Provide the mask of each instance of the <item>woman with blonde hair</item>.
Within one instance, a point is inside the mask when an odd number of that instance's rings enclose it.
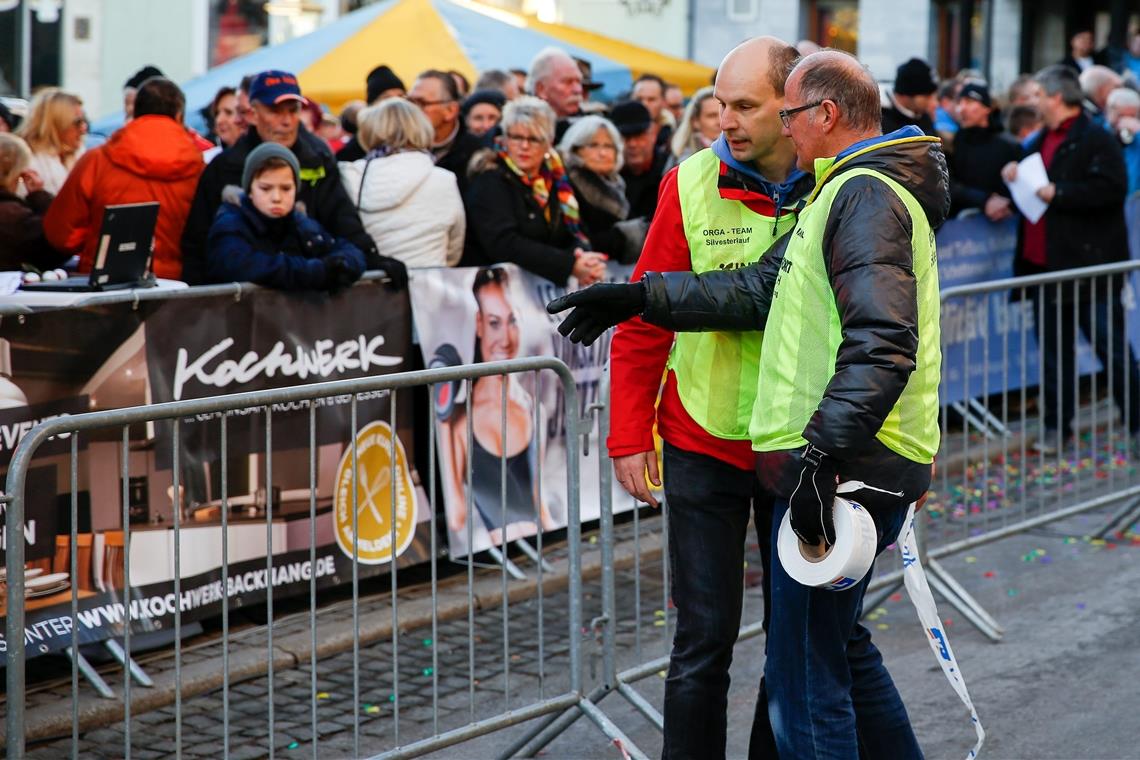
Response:
[[[360,111],[357,117],[358,127],[357,138],[367,153],[363,159],[339,164],[342,183],[358,210],[365,229],[385,256],[398,259],[409,267],[436,267],[457,265],[463,253],[466,224],[464,210],[455,174],[436,166],[430,151],[434,133],[430,122],[421,109],[401,98],[390,98]]]
[[[53,195],[43,190],[43,184],[36,172],[29,168],[32,156],[29,147],[21,137],[7,133],[0,133],[0,270],[6,271],[19,270],[26,265],[42,270],[61,266],[70,256],[55,251],[47,241],[44,233],[43,218],[53,199]],[[18,193],[18,188],[22,189],[25,198]]]
[[[77,96],[54,87],[41,90],[32,99],[27,116],[17,133],[26,141],[32,152],[31,166],[43,181],[43,188],[53,194],[58,194],[71,170],[82,153],[87,127],[82,100]]]
[[[714,96],[712,87],[705,87],[695,93],[686,107],[682,121],[672,139],[671,144],[673,159],[669,166],[676,165],[695,153],[710,146],[721,133],[719,121],[719,105]]]

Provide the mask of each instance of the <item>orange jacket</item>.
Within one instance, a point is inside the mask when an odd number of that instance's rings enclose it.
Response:
[[[79,273],[87,273],[92,268],[105,206],[155,201],[160,203],[155,235],[153,269],[157,277],[179,280],[182,269],[180,240],[199,177],[204,167],[202,155],[184,126],[165,116],[147,115],[135,119],[113,134],[105,144],[88,152],[77,162],[43,220],[48,241],[59,250],[80,254]]]

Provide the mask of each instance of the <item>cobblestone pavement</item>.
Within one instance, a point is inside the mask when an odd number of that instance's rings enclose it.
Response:
[[[507,609],[508,646],[504,657],[504,614],[496,604],[475,609],[473,628],[467,620],[466,583],[455,583],[439,597],[461,600],[463,614],[440,624],[434,640],[429,626],[400,632],[398,642],[398,686],[393,680],[393,642],[389,638],[360,647],[357,667],[351,650],[319,660],[314,687],[308,662],[285,661],[273,671],[273,719],[269,715],[269,678],[263,675],[231,685],[227,712],[221,690],[184,700],[180,743],[176,737],[175,705],[134,714],[131,719],[130,757],[170,757],[179,745],[186,758],[228,757],[344,757],[367,756],[569,691],[568,596],[564,591],[545,593],[541,606],[535,597],[511,602]],[[1136,468],[1125,452],[1094,452],[1086,433],[1086,453],[1045,461],[1011,446],[988,468],[973,467],[947,483],[936,480],[929,509],[935,517],[930,533],[935,541],[952,540],[1023,518],[1009,509],[1024,486],[1030,515],[1095,491],[1136,483]],[[664,570],[659,554],[661,522],[657,514],[646,511],[640,531],[649,550],[640,568],[619,571],[616,587],[618,667],[628,667],[666,653],[673,619],[663,594]],[[601,612],[598,580],[584,581],[582,656],[585,690],[596,684],[602,666],[589,624]],[[116,758],[126,755],[122,721],[82,733],[77,749],[81,757]],[[213,633],[186,644],[182,668],[221,666],[219,638]],[[318,612],[317,639],[351,629],[351,604],[341,601]],[[755,540],[750,538],[750,587],[746,593],[745,622],[758,619],[762,605]],[[385,579],[359,603],[362,620],[391,617]],[[266,654],[266,629],[262,626],[248,626],[231,634],[231,643]],[[275,642],[289,635],[309,635],[308,614],[298,612],[279,619],[274,629]],[[69,683],[29,694],[29,712],[70,698]],[[30,758],[58,758],[71,754],[70,739],[28,746]],[[462,758],[469,749],[481,757],[507,740],[490,738],[439,753],[441,757]],[[599,739],[596,729],[579,726],[553,747],[555,754],[566,757],[566,741]],[[173,666],[169,651],[141,658],[157,680]],[[428,595],[423,585],[400,590],[400,606]],[[660,677],[641,684],[651,704],[660,704]],[[754,697],[754,674],[748,670],[738,697],[746,703]],[[633,526],[627,523],[618,527],[618,547],[632,548]],[[586,534],[583,562],[597,561],[597,538]],[[762,641],[749,644],[751,669],[761,662]],[[499,582],[498,569],[479,569],[476,580]],[[551,562],[566,557],[564,544],[545,551]],[[634,737],[642,747],[652,752],[652,735]],[[626,723],[645,731],[644,720],[635,715]],[[897,594],[874,615],[900,605]],[[109,678],[121,689],[121,670],[111,670]],[[533,576],[537,570],[525,558],[518,563]],[[83,685],[84,702],[98,699]],[[926,669],[920,647],[915,667]],[[314,749],[313,712],[315,706],[317,744]],[[602,706],[620,705],[613,697]]]
[[[393,643],[390,639],[359,648],[357,670],[352,650],[318,661],[315,689],[308,662],[274,672],[272,738],[269,717],[269,677],[259,677],[230,686],[227,724],[222,690],[183,701],[180,750],[185,758],[219,758],[228,735],[228,756],[236,760],[269,756],[288,757],[313,757],[313,707],[315,714],[318,758],[366,756],[449,729],[569,691],[568,593],[545,594],[541,604],[542,650],[539,646],[540,603],[536,597],[508,605],[505,640],[503,607],[475,611],[473,632],[467,616],[440,623],[433,642],[431,627],[402,631],[398,639],[398,690],[393,680]],[[666,653],[673,616],[663,595],[664,570],[659,553],[617,575],[616,629],[620,667],[627,667]],[[172,705],[131,716],[130,757],[135,758],[171,757],[177,747],[176,707]],[[601,659],[589,624],[602,610],[597,580],[584,583],[582,654],[584,681],[588,690],[601,674]],[[95,758],[118,758],[126,755],[124,722],[80,734],[79,756]],[[71,738],[30,746],[28,756],[45,760],[69,755]],[[219,641],[196,645],[185,654],[183,666],[213,658],[221,668]],[[761,612],[759,576],[752,572],[745,603],[745,620]],[[660,516],[651,515],[640,524],[645,543],[660,546]],[[361,602],[362,614],[391,614],[386,595]],[[265,629],[257,627],[234,634],[266,651]],[[69,699],[69,691],[58,688],[39,693],[31,700]],[[308,630],[307,615],[278,624],[289,631]],[[318,617],[318,638],[323,628],[346,625],[343,611],[333,623]],[[619,526],[619,537],[632,544],[633,525]],[[170,666],[169,657],[147,663],[148,672]],[[749,544],[750,562],[758,567],[758,551],[754,539]],[[427,591],[422,588],[401,593],[401,603]],[[595,538],[586,537],[586,553],[599,551]],[[498,576],[497,569],[480,569],[479,577]],[[565,553],[563,546],[549,551],[551,559]],[[112,674],[121,688],[121,670]],[[519,563],[531,574],[536,568]]]

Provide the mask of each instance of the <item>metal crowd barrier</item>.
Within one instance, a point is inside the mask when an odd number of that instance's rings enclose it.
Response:
[[[274,722],[287,719],[299,723],[307,712],[312,758],[335,754],[389,758],[414,756],[442,748],[547,714],[573,709],[591,718],[614,742],[637,749],[582,693],[582,596],[579,491],[578,395],[573,377],[565,364],[553,358],[532,358],[405,373],[75,415],[41,422],[22,440],[9,466],[5,495],[7,536],[20,536],[24,528],[26,476],[37,449],[52,436],[70,435],[70,577],[77,578],[77,473],[79,436],[111,429],[119,441],[122,464],[123,559],[122,587],[129,590],[132,531],[128,513],[127,465],[130,425],[170,420],[177,443],[172,450],[173,493],[179,494],[180,423],[189,416],[212,414],[220,415],[220,460],[222,468],[222,578],[229,578],[226,425],[233,415],[255,408],[264,413],[265,483],[273,484],[273,407],[279,404],[295,404],[351,394],[352,454],[352,740],[325,747],[318,726],[333,716],[348,724],[344,714],[333,715],[330,703],[320,703],[316,572],[310,572],[308,622],[310,653],[306,704],[283,704],[275,690],[272,581],[267,584],[266,709],[267,745],[259,747],[271,757],[275,754]],[[436,435],[432,435],[429,479],[431,526],[431,639],[424,642],[430,650],[431,721],[401,721],[402,681],[408,672],[402,656],[396,562],[390,563],[391,663],[381,689],[391,686],[391,723],[382,737],[361,728],[362,644],[361,640],[358,513],[357,404],[361,395],[387,391],[391,405],[391,429],[396,430],[396,391],[460,380],[532,373],[536,385],[549,372],[556,373],[565,404],[567,528],[565,579],[568,589],[566,608],[554,610],[566,624],[552,640],[543,627],[543,549],[541,531],[538,537],[537,589],[538,641],[537,678],[515,677],[517,681],[537,681],[537,693],[514,693],[510,662],[531,641],[512,641],[509,591],[505,564],[501,565],[502,648],[489,655],[486,646],[478,646],[481,656],[502,657],[502,679],[480,683],[475,620],[474,561],[470,555],[465,559],[467,587],[466,673],[440,673],[440,613],[437,596],[436,507]],[[24,542],[17,539],[7,543],[7,662],[6,746],[8,757],[25,757],[25,617]],[[249,696],[235,696],[231,679],[231,614],[228,596],[222,607],[221,710],[224,725],[220,737],[204,737],[184,725],[183,709],[196,693],[183,697],[182,604],[174,604],[174,740],[171,754],[180,755],[188,734],[196,745],[215,740],[222,756],[228,758],[233,744],[231,711]],[[79,756],[80,729],[77,584],[71,584],[71,756]],[[309,403],[310,567],[316,568],[316,403]],[[123,757],[131,757],[133,732],[146,732],[133,713],[131,674],[123,669]],[[176,504],[173,514],[174,600],[181,599],[182,531],[187,525]],[[273,502],[266,499],[266,573],[273,573]],[[466,696],[451,693],[446,711],[441,704],[440,677],[464,680]],[[396,546],[395,492],[397,456],[391,451],[391,545]],[[506,525],[506,454],[502,455],[501,504]],[[466,433],[469,459],[473,430],[468,393]],[[131,627],[127,625],[122,640],[127,658],[132,654]],[[466,478],[468,511],[471,506],[472,470],[468,465]],[[506,383],[500,434],[506,439]],[[566,659],[552,674],[546,660]],[[426,701],[409,694],[409,709]],[[289,675],[277,673],[283,691]],[[444,652],[458,652],[455,642]]]
[[[940,559],[1092,510],[1121,505],[1106,522],[1076,539],[1098,541],[1140,518],[1140,481],[1134,473],[1140,442],[1131,435],[1128,421],[1137,411],[1136,363],[1127,311],[1136,308],[1132,282],[1139,260],[947,288],[942,291],[943,389],[960,389],[953,398],[942,399],[942,440],[930,501],[917,525],[920,548],[931,587],[987,637],[999,641],[1004,631],[998,621],[958,582]],[[901,572],[893,572],[871,583],[882,594],[864,606],[870,609],[902,585]],[[1047,428],[1046,416],[1052,410],[1062,427],[1064,412],[1057,399],[1067,398],[1072,412],[1072,436]],[[1077,358],[1069,364],[1049,360],[1067,353]]]

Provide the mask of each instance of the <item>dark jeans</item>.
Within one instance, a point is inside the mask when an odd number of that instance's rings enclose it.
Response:
[[[766,629],[770,611],[768,569],[770,563],[771,499],[760,492],[753,472],[739,469],[709,456],[684,451],[666,443],[664,447],[664,482],[669,524],[669,554],[672,599],[677,611],[677,621],[665,690],[663,757],[672,760],[679,758],[724,758],[726,743],[726,716],[730,665],[742,614],[744,545],[750,513],[754,512],[763,564],[764,625]],[[768,724],[763,680],[751,738],[750,759],[776,758],[775,747]]]
[[[801,760],[853,760],[857,758],[907,760],[923,757],[900,697],[867,630],[860,622],[864,595],[872,573],[855,586],[838,592],[804,586],[787,575],[776,555],[771,562],[772,615],[768,632],[765,669],[771,725],[780,757]],[[906,515],[906,505],[900,502],[897,508],[871,510],[879,535],[878,552],[895,541]],[[773,545],[788,505],[785,500],[776,500],[773,512]]]
[[[1070,435],[1079,389],[1074,377],[1076,357],[1075,340],[1077,326],[1091,343],[1103,367],[1110,373],[1114,399],[1131,434],[1140,431],[1140,376],[1130,347],[1125,340],[1125,316],[1120,300],[1119,279],[1109,278],[1117,285],[1110,290],[1109,283],[1103,277],[1092,284],[1085,281],[1080,288],[1079,303],[1071,283],[1029,288],[1028,294],[1032,302],[1038,340],[1043,352],[1044,420],[1046,428],[1060,430],[1064,438]],[[1126,415],[1125,398],[1130,402]]]

